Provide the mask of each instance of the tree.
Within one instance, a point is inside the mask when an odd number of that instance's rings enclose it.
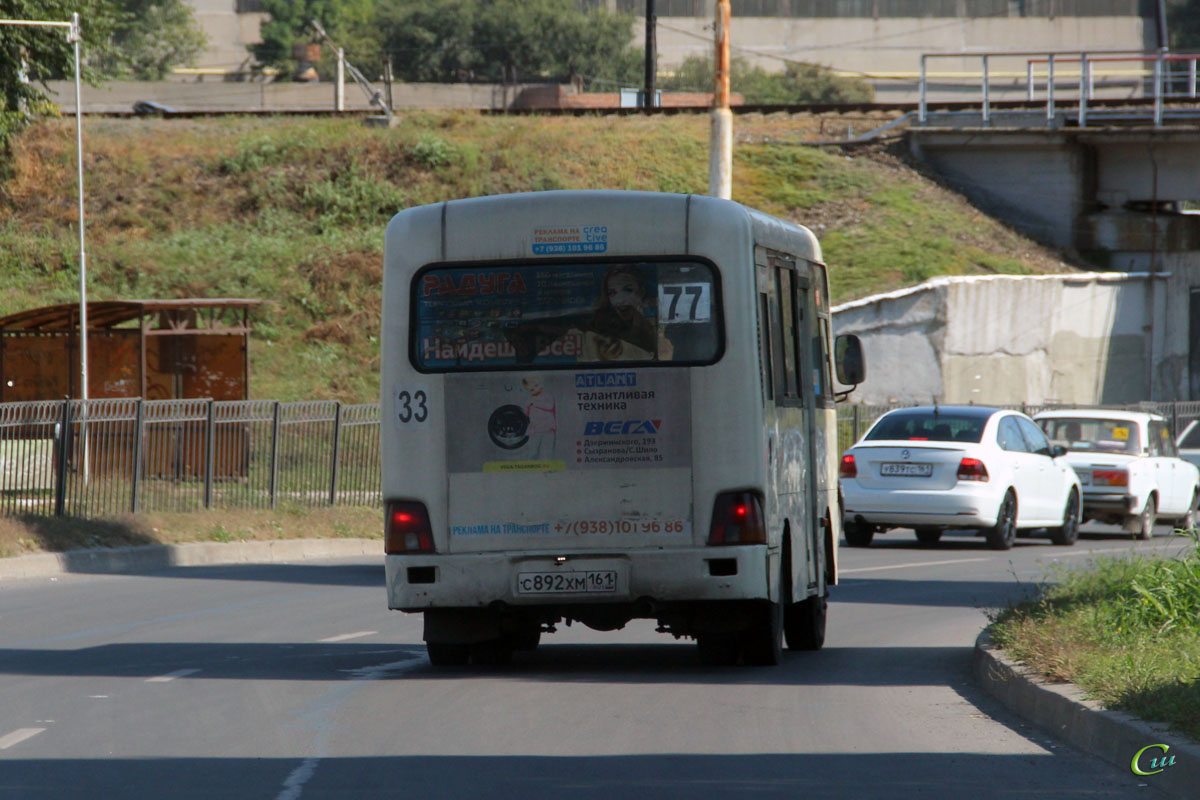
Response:
[[[374,23],[374,0],[263,0],[263,9],[271,16],[261,27],[262,43],[252,48],[255,56],[262,64],[279,69],[285,75],[292,75],[303,60],[294,58],[293,45],[320,42],[319,38],[308,22],[313,19],[319,22],[331,39],[346,51],[347,58],[368,75],[376,75],[378,71],[372,67],[379,61],[381,49],[378,31]],[[323,71],[328,73],[334,56],[327,49],[322,53]]]
[[[751,67],[745,59],[734,57],[731,64],[731,90],[744,96],[746,103],[756,105],[784,105],[806,103],[821,104],[869,102],[873,99],[873,90],[864,81],[838,77],[829,68],[805,63],[789,62],[782,73],[771,73],[757,66]],[[665,90],[712,91],[713,79],[713,57],[691,56],[683,61],[673,75],[662,79],[661,84]]]
[[[1171,48],[1189,50],[1200,49],[1200,0],[1175,0],[1168,9],[1168,27]]]
[[[73,46],[67,39],[66,28],[0,26],[0,170],[8,159],[9,139],[37,115],[51,111],[53,107],[45,90],[44,80],[73,76],[74,66]],[[100,57],[110,51],[110,38],[120,18],[119,9],[107,0],[94,0],[82,6],[77,0],[0,0],[0,18],[13,20],[70,21],[73,11],[81,11],[82,54],[86,57]],[[85,61],[81,66],[82,78],[94,84],[102,77],[102,72]]]
[[[468,79],[507,81],[583,76],[597,80],[628,80],[637,71],[638,54],[630,47],[632,18],[597,7],[583,10],[575,0],[401,0],[382,9],[379,20],[387,51],[395,63],[398,77],[415,81],[448,81]]]
[[[160,80],[166,77],[172,67],[183,64],[194,65],[196,56],[205,48],[207,39],[196,20],[191,7],[181,0],[118,0],[124,12],[123,19],[114,32],[112,39],[113,51],[96,63],[110,76],[120,78],[127,77],[142,80]]]

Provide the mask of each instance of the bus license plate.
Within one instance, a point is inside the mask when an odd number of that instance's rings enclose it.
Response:
[[[880,475],[888,476],[930,477],[932,474],[932,463],[908,463],[886,462],[881,464]]]
[[[579,594],[615,592],[617,587],[617,570],[590,570],[583,571],[523,572],[518,574],[517,587],[518,594],[555,594],[564,593]]]

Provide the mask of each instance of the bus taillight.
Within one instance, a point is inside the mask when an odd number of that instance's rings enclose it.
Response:
[[[760,498],[754,493],[742,491],[719,494],[715,501],[708,544],[713,545],[748,544],[766,544],[765,521]]]
[[[426,508],[423,503],[410,501],[396,501],[388,504],[385,529],[385,554],[428,553],[434,552],[431,526]]]

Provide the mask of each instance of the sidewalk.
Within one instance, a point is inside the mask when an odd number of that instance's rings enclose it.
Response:
[[[383,564],[383,543],[381,539],[314,539],[299,539],[221,543],[207,542],[72,551],[29,555],[0,559],[0,580],[51,576],[67,573],[104,574],[111,573],[140,572],[185,566],[251,563],[279,563],[315,559],[375,555]]]

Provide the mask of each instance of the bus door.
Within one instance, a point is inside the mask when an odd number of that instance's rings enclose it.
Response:
[[[823,398],[827,383],[827,368],[823,367],[820,322],[817,313],[816,294],[821,290],[819,281],[815,287],[807,274],[799,271],[793,283],[793,297],[796,319],[795,332],[800,361],[800,379],[807,424],[805,434],[805,453],[808,466],[806,477],[806,496],[809,501],[804,519],[807,528],[803,531],[808,567],[808,589],[817,588],[819,577],[819,553],[823,504],[818,500],[823,497],[825,463],[823,441],[825,437],[819,418],[818,401]],[[807,270],[807,263],[801,262],[802,269]]]
[[[769,397],[774,408],[774,424],[771,429],[773,460],[771,467],[779,513],[792,522],[794,557],[807,563],[807,582],[811,583],[816,573],[817,554],[812,534],[820,511],[815,501],[817,488],[814,468],[817,463],[813,399],[806,376],[811,374],[808,325],[809,277],[794,257],[768,251],[765,255],[766,271],[766,292],[759,295],[767,316],[767,362],[771,376]]]

